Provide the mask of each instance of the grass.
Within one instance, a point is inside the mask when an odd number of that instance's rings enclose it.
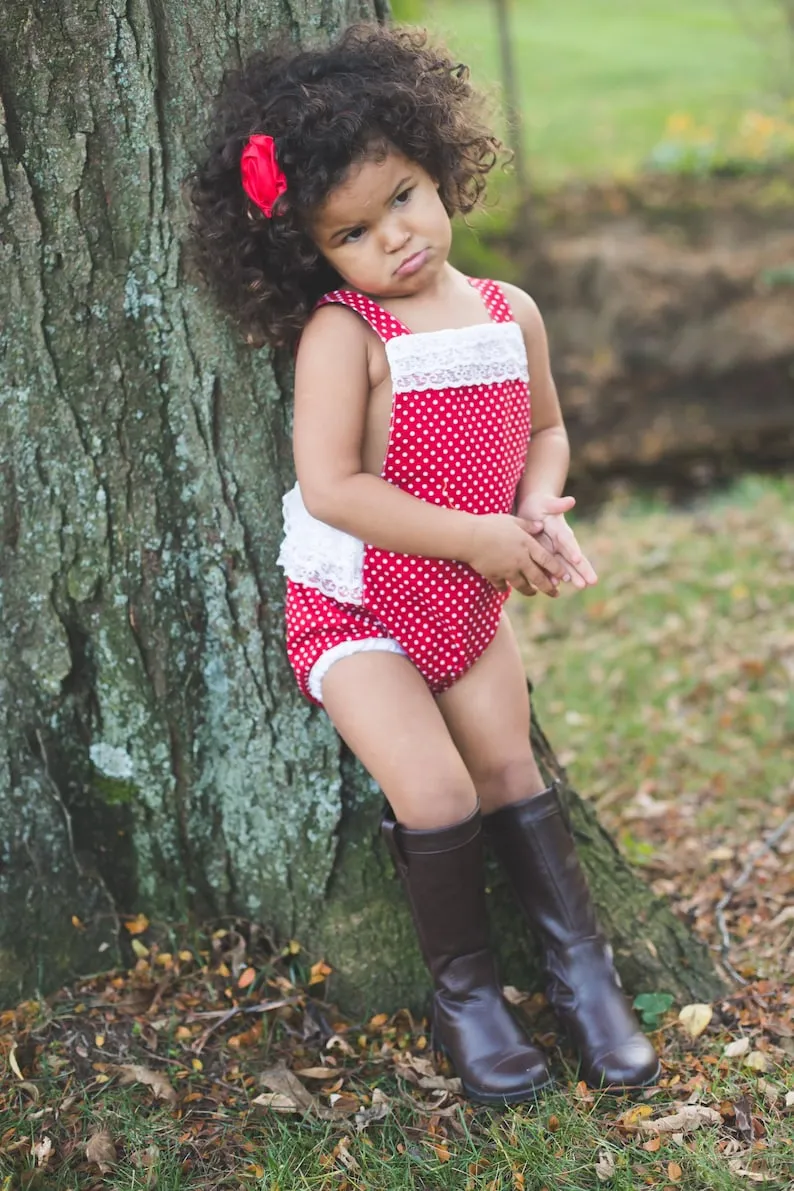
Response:
[[[564,756],[575,785],[606,807],[624,807],[642,785],[656,799],[694,797],[693,826],[704,829],[729,822],[743,798],[762,799],[765,809],[788,800],[794,768],[794,635],[791,618],[792,569],[794,565],[794,480],[748,478],[725,495],[683,512],[618,500],[593,521],[578,524],[579,539],[600,574],[599,583],[587,592],[552,602],[514,601],[511,606],[527,669],[537,687],[536,705],[545,729]]]
[[[790,97],[794,46],[783,21],[783,5],[777,0],[604,0],[518,0],[509,7],[514,58],[519,81],[523,127],[530,171],[536,183],[548,185],[572,176],[633,175],[666,137],[669,117],[683,113],[703,132],[730,138],[747,110],[781,111],[785,96]],[[428,0],[422,19],[440,34],[470,67],[478,86],[495,86],[500,78],[494,5],[456,0]]]

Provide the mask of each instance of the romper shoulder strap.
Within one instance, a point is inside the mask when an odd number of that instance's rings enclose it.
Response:
[[[356,291],[346,290],[335,290],[326,294],[317,302],[315,309],[327,304],[339,304],[347,306],[361,316],[384,343],[396,337],[411,334],[410,330],[398,319],[387,311],[372,299]]]
[[[468,278],[469,282],[480,294],[492,321],[499,323],[515,321],[512,310],[500,285],[493,280]]]

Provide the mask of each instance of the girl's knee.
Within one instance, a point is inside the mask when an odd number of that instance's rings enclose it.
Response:
[[[494,809],[498,806],[520,801],[540,792],[545,785],[531,749],[528,743],[526,749],[514,754],[496,759],[474,776],[475,787],[484,811]]]
[[[384,792],[398,822],[406,828],[417,830],[431,830],[450,826],[470,816],[477,805],[477,793],[473,783],[454,779],[444,779],[439,776],[434,780],[423,779],[410,786],[400,785],[399,789]]]

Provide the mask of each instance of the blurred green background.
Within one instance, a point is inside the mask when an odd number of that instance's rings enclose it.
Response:
[[[749,163],[791,153],[794,148],[794,3],[787,0],[587,0],[513,0],[506,4],[524,142],[533,183],[546,186],[574,176],[629,175],[651,162],[659,167],[695,169],[739,160]],[[499,97],[501,74],[496,4],[489,0],[398,0],[394,7],[397,18],[429,25],[470,66],[475,83]]]

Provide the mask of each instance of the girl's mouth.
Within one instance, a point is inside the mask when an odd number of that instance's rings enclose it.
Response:
[[[396,275],[403,276],[410,275],[416,272],[423,267],[427,260],[429,255],[429,250],[426,248],[415,253],[402,262],[396,271]]]

